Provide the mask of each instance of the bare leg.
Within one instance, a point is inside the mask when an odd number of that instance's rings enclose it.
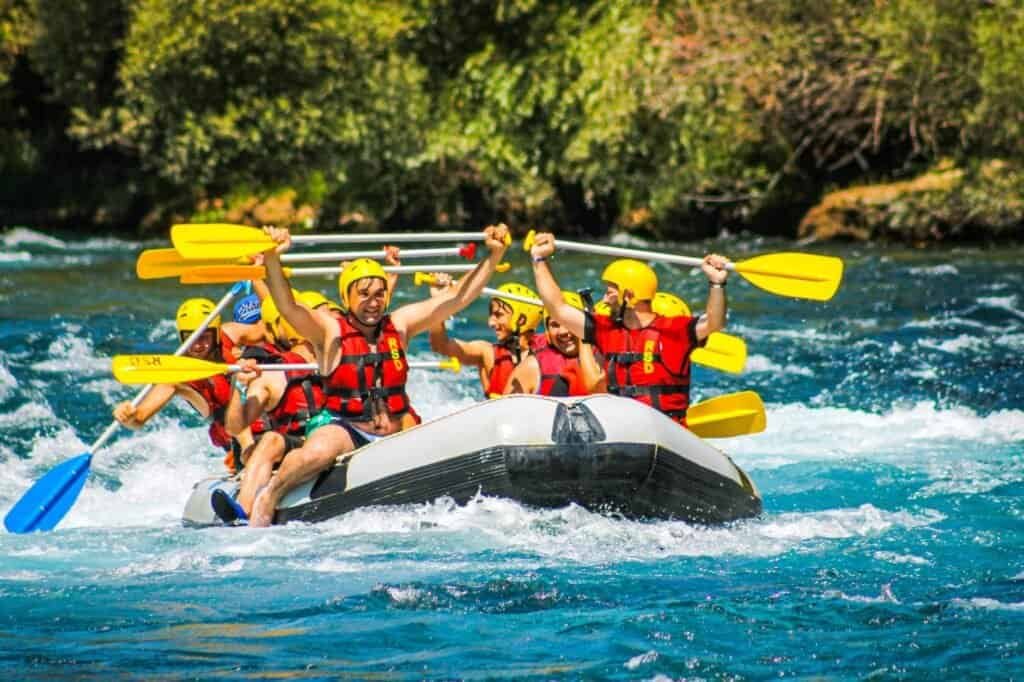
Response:
[[[255,499],[250,517],[250,526],[255,527],[269,526],[272,522],[277,506],[284,495],[288,492],[332,465],[338,456],[354,449],[354,444],[350,435],[345,429],[334,425],[326,425],[316,430],[307,440],[303,447],[290,452],[279,469],[277,474]]]
[[[249,456],[245,466],[241,485],[237,500],[247,514],[251,514],[254,498],[258,490],[269,482],[273,473],[273,467],[284,457],[285,445],[285,439],[281,434],[274,432],[267,432],[262,435]]]

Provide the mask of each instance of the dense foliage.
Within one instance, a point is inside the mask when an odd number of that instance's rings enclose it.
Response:
[[[1024,126],[1024,6],[1014,0],[965,3],[958,0],[681,0],[641,3],[624,0],[383,0],[379,2],[258,0],[0,0],[0,222],[162,228],[174,216],[232,217],[268,198],[283,197],[325,226],[353,220],[392,227],[506,221],[602,233],[616,227],[686,237],[738,227],[793,235],[801,215],[831,189],[908,180],[942,166],[960,169],[955,186],[901,198],[917,221],[938,221],[940,234],[963,234],[965,224],[1013,235],[1020,232]]]

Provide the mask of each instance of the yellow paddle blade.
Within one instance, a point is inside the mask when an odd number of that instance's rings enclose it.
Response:
[[[174,277],[180,277],[186,270],[199,266],[208,266],[236,264],[227,259],[222,258],[214,260],[189,260],[184,258],[173,248],[166,249],[151,249],[143,251],[137,259],[136,268],[137,274],[140,279],[152,279]]]
[[[703,438],[721,438],[748,435],[763,432],[766,427],[766,418],[763,403],[758,395],[753,390],[725,395],[710,399],[689,407],[687,414],[687,427],[696,435]]]
[[[226,224],[178,224],[171,227],[171,238],[175,248],[183,258],[191,260],[230,260],[267,251],[275,248],[275,243],[260,229],[238,225]]]
[[[185,270],[180,277],[180,283],[185,284],[230,283],[239,281],[265,279],[266,273],[266,266],[246,265],[233,265],[221,264],[219,265],[202,265]],[[287,277],[290,273],[290,269],[284,268]]]
[[[826,301],[832,298],[840,285],[843,272],[843,261],[836,257],[799,253],[785,252],[760,256],[735,264],[735,270],[755,286],[775,294],[797,298]]]
[[[461,370],[461,364],[459,359],[454,356],[450,356],[447,360],[439,362],[439,368],[449,370],[453,373],[459,373]]]
[[[170,355],[157,355],[119,355],[114,357],[112,364],[114,377],[120,382],[126,384],[157,384],[180,383],[198,380],[225,373],[229,369],[228,365],[194,358]]]
[[[743,371],[747,355],[747,348],[745,343],[741,338],[721,332],[715,332],[708,337],[706,345],[693,351],[691,358],[692,362],[720,371],[737,374]]]

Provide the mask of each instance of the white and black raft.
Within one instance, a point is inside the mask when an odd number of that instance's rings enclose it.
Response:
[[[514,395],[482,402],[364,446],[320,476],[287,494],[277,509],[274,521],[277,525],[292,521],[315,522],[329,519],[363,506],[419,504],[447,496],[462,504],[478,494],[512,499],[533,507],[558,508],[574,503],[593,511],[619,513],[630,518],[674,519],[712,525],[759,515],[763,502],[755,485],[729,457],[657,411],[633,399],[604,395],[575,398],[552,398],[533,395]],[[237,494],[238,480],[217,476],[197,483],[185,507],[183,522],[189,527],[221,525],[211,506],[211,492],[219,487],[231,495]]]

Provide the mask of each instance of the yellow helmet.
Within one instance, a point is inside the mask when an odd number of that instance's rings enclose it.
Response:
[[[581,296],[576,292],[563,290],[562,293],[563,300],[571,306],[580,310],[585,310],[585,305]],[[545,322],[550,318],[550,313],[545,307],[543,315]]]
[[[216,306],[211,300],[204,298],[192,298],[186,300],[181,304],[176,313],[176,324],[178,332],[191,332],[197,329],[214,310]],[[218,330],[221,324],[221,318],[218,314],[208,325],[209,329]]]
[[[352,284],[359,280],[366,278],[381,278],[387,285],[387,275],[380,263],[368,258],[359,258],[348,263],[339,275],[338,285],[341,302],[347,308],[351,308],[349,300],[349,290]],[[386,300],[390,302],[390,291]]]
[[[690,316],[691,312],[685,301],[678,297],[670,293],[664,292],[657,292],[652,301],[652,309],[655,314],[666,317]]]
[[[331,303],[328,298],[319,292],[312,290],[307,290],[299,293],[297,300],[313,310],[315,310],[318,306]]]
[[[272,297],[268,296],[262,300],[261,309],[261,317],[265,324],[268,331],[277,342],[284,341],[291,345],[301,342],[304,338],[295,329],[281,314]],[[295,299],[301,302],[301,295],[293,289],[292,294]]]
[[[631,308],[637,301],[649,301],[653,299],[658,287],[657,276],[653,269],[643,262],[631,259],[621,259],[613,262],[607,266],[602,274],[602,280],[618,287],[621,297],[627,289],[634,294],[627,304]]]
[[[529,331],[535,330],[539,325],[543,309],[542,305],[533,305],[495,295],[494,298],[508,305],[511,309],[516,332]],[[531,289],[523,284],[511,282],[498,287],[499,291],[516,296],[540,300],[539,296]],[[518,321],[521,316],[525,317],[524,323],[518,327]]]

